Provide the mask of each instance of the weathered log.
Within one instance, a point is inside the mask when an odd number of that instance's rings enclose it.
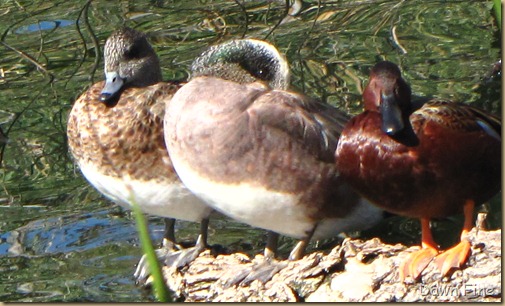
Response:
[[[442,279],[433,265],[428,266],[419,282],[404,284],[398,280],[398,266],[407,255],[420,247],[407,247],[400,244],[392,245],[384,244],[377,238],[366,241],[347,239],[328,254],[314,252],[297,261],[286,261],[285,266],[264,284],[256,280],[245,286],[234,286],[226,288],[225,282],[263,258],[260,254],[252,260],[246,255],[239,253],[214,257],[207,251],[203,253],[190,265],[182,269],[164,267],[164,273],[169,287],[187,302],[210,301],[251,302],[255,301],[270,302],[304,301],[311,302],[334,302],[338,301],[355,302],[381,302],[448,301],[473,302],[482,301],[501,302],[501,230],[493,231],[486,231],[474,229],[469,233],[472,244],[472,253],[465,267]]]

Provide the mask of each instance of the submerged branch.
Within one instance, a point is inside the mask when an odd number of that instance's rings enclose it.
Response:
[[[28,61],[34,65],[35,66],[36,66],[39,71],[43,72],[44,75],[49,76],[51,82],[54,78],[53,74],[48,71],[47,70],[47,69],[34,58],[28,54],[12,46],[11,46],[3,41],[0,41],[1,44],[8,49],[16,53],[22,58]]]

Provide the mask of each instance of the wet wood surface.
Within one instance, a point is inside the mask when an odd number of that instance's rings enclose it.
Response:
[[[226,286],[228,281],[257,264],[262,262],[263,258],[259,255],[252,259],[241,253],[213,256],[207,250],[187,267],[179,269],[164,267],[164,273],[169,286],[181,300],[188,302],[251,302],[255,301],[268,302],[411,302],[419,301],[462,302],[501,302],[501,230],[493,231],[486,231],[474,229],[469,233],[472,244],[472,253],[464,269],[455,271],[451,276],[442,279],[432,264],[423,272],[422,278],[419,282],[403,284],[398,278],[398,267],[408,254],[420,247],[407,247],[400,244],[392,245],[384,244],[377,238],[365,241],[348,239],[328,253],[314,252],[297,261],[288,261],[280,262],[281,269],[275,273],[271,279],[265,283],[255,280],[248,284]]]

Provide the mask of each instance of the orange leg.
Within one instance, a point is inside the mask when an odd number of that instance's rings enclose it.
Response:
[[[422,240],[422,249],[409,255],[405,261],[401,263],[399,270],[400,276],[400,280],[403,282],[405,278],[409,277],[415,280],[418,278],[431,261],[438,253],[438,248],[436,243],[434,242],[429,224],[429,219],[421,218]]]
[[[467,200],[464,206],[464,218],[465,216],[464,226],[461,233],[460,243],[437,256],[435,260],[435,263],[440,271],[442,276],[446,276],[452,268],[459,268],[465,263],[467,259],[470,254],[470,243],[467,237],[468,232],[471,230],[473,223],[473,212],[475,204],[473,200]]]

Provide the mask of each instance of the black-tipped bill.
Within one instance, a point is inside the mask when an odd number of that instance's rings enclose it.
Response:
[[[392,136],[401,131],[404,127],[403,116],[397,100],[394,95],[386,95],[381,92],[381,97],[380,112],[382,116],[382,131],[391,136]]]
[[[103,88],[99,97],[99,101],[105,102],[107,101],[116,95],[121,89],[124,84],[124,79],[120,77],[118,73],[116,72],[107,72],[106,75],[106,82]]]

